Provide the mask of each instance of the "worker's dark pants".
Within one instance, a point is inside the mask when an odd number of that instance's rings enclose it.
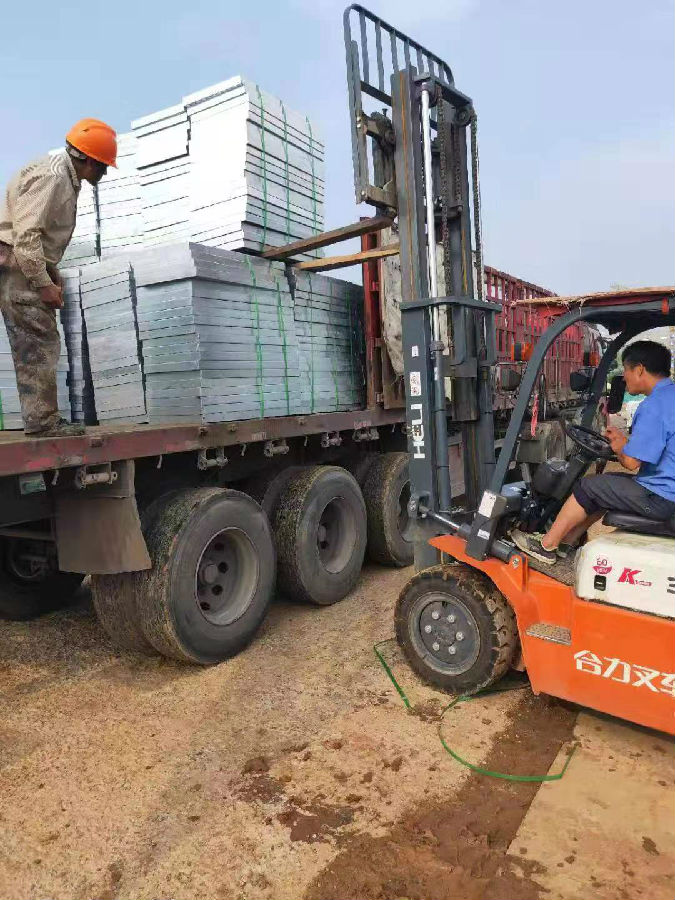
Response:
[[[628,513],[652,519],[665,521],[675,514],[675,503],[650,491],[636,480],[634,476],[624,473],[609,473],[580,479],[573,488],[573,496],[589,516],[601,510]]]
[[[54,427],[60,420],[57,397],[56,368],[60,353],[60,339],[56,324],[56,313],[42,303],[37,292],[31,289],[22,272],[13,265],[0,271],[0,307],[4,319],[14,364],[23,421],[26,434],[33,433]]]

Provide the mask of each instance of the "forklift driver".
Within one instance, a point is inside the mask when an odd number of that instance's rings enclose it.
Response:
[[[548,565],[554,565],[559,557],[565,557],[591,525],[609,511],[629,513],[664,522],[675,515],[675,383],[670,379],[671,353],[666,347],[651,341],[637,341],[625,349],[622,358],[626,388],[631,395],[645,394],[646,398],[639,406],[634,418],[630,438],[614,427],[607,427],[606,436],[619,462],[630,473],[612,473],[586,477],[579,480],[548,531],[543,535],[534,535],[514,530],[511,535],[516,545],[525,553]]]

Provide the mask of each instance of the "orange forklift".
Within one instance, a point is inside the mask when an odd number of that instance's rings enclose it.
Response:
[[[541,570],[509,541],[510,530],[543,531],[589,468],[613,458],[607,439],[592,428],[616,356],[628,340],[651,327],[675,324],[675,290],[671,288],[632,290],[574,298],[542,298],[551,323],[533,347],[513,346],[513,360],[529,359],[527,366],[503,366],[499,383],[519,392],[500,448],[495,439],[493,405],[496,366],[495,317],[501,305],[485,300],[483,284],[476,110],[471,98],[457,88],[449,64],[358,4],[346,9],[344,23],[356,197],[395,221],[400,261],[402,336],[411,494],[406,508],[415,536],[415,575],[402,592],[396,608],[396,635],[411,665],[424,679],[455,694],[475,693],[495,683],[513,664],[526,667],[534,692],[544,692],[667,732],[675,734],[675,524],[615,513],[605,515],[605,523],[617,529],[586,542],[572,563]],[[542,461],[534,472],[519,452],[526,419],[536,420],[537,390],[546,353],[567,328],[580,322],[602,326],[613,336],[598,366],[573,373],[570,386],[584,397],[579,424],[566,423],[567,458]],[[449,426],[461,433],[464,467],[462,506],[452,497],[448,445]],[[624,393],[617,379],[609,400]]]

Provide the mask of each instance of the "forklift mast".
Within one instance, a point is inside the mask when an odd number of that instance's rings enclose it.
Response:
[[[419,569],[437,561],[436,551],[426,543],[429,538],[448,529],[445,523],[453,507],[449,469],[448,417],[462,429],[466,513],[475,511],[491,479],[495,464],[493,367],[496,363],[495,316],[501,306],[484,301],[476,114],[471,99],[456,88],[450,67],[434,54],[358,4],[345,9],[344,26],[356,201],[369,203],[397,221],[400,248],[402,329],[411,487],[410,514],[420,524],[414,562]]]

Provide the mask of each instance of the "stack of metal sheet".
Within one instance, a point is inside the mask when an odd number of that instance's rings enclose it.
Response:
[[[68,383],[72,421],[88,424],[97,424],[85,323],[81,306],[80,287],[80,268],[75,268],[61,269],[64,305],[60,314],[65,342],[65,348],[68,364]]]
[[[132,122],[133,135],[136,139],[136,167],[138,171],[141,203],[142,235],[144,245],[164,243],[190,237],[189,216],[190,165],[189,154],[189,123],[185,107],[181,104],[151,114]]]
[[[97,262],[100,254],[99,217],[97,191],[88,182],[82,181],[77,203],[77,219],[72,238],[65,252],[62,262],[63,267],[84,266]]]
[[[122,258],[112,258],[82,270],[80,291],[86,330],[96,410],[100,423],[136,423],[146,421],[143,377],[136,318],[134,285],[129,260]]]
[[[22,429],[23,425],[12,355],[7,335],[4,319],[0,314],[0,430],[7,430]],[[67,381],[68,365],[67,357],[63,349],[64,343],[63,329],[57,316],[57,326],[61,340],[62,352],[58,362],[56,375],[58,404],[61,415],[65,418],[70,419],[70,405]]]
[[[306,382],[301,375],[292,299],[282,265],[195,244],[177,244],[138,254],[132,262],[137,290],[139,330],[142,342],[148,418],[153,423],[202,420],[212,422],[296,414],[306,411],[308,399]]]
[[[100,227],[100,254],[104,257],[141,244],[143,240],[143,225],[139,176],[136,166],[137,138],[133,132],[118,135],[117,168],[109,168],[107,173],[97,187],[97,191]]]
[[[350,282],[300,271],[295,275],[294,302],[295,325],[300,355],[301,372],[309,387],[309,402],[306,412],[328,412],[360,408],[364,402],[365,377],[362,315],[363,303],[363,288]]]
[[[237,75],[229,80],[182,98],[190,123],[189,151],[190,165],[190,221],[192,238],[201,243],[229,249],[261,250],[267,245],[278,246],[313,235],[323,229],[323,144],[317,139],[309,119],[285,107],[283,103]]]

